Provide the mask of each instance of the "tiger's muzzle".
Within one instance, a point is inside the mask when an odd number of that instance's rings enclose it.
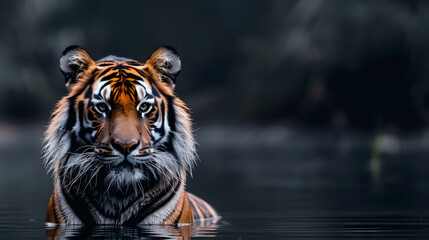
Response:
[[[143,119],[139,118],[135,109],[130,104],[116,105],[116,108],[112,108],[112,117],[109,123],[109,129],[104,132],[101,141],[100,147],[96,147],[96,152],[99,156],[98,158],[107,162],[113,162],[116,166],[122,163],[134,165],[138,163],[143,163],[148,159],[153,152],[151,141],[152,137],[148,127],[145,125],[149,124]]]
[[[151,155],[154,151],[152,147],[148,144],[143,144],[139,141],[134,141],[130,143],[126,143],[120,142],[117,139],[116,142],[112,140],[110,146],[105,146],[108,144],[103,144],[95,149],[96,154],[98,159],[106,163],[113,163],[114,165],[118,165],[123,163],[127,163],[133,165],[139,163],[143,163],[150,159],[151,159]]]

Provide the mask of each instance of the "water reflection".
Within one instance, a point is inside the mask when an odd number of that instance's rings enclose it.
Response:
[[[51,240],[58,239],[86,239],[90,238],[113,239],[148,239],[146,238],[155,239],[189,239],[192,237],[216,237],[217,231],[219,227],[218,223],[201,224],[197,223],[197,224],[185,226],[161,225],[149,225],[132,227],[128,227],[109,225],[91,227],[89,226],[80,226],[74,225],[51,227],[46,227],[46,237]]]
[[[0,213],[0,239],[65,239],[95,238],[100,239],[184,239],[204,237],[213,237],[217,239],[276,239],[299,238],[314,239],[343,238],[388,239],[402,237],[407,239],[429,238],[429,160],[429,131],[424,134],[399,136],[395,139],[361,135],[345,135],[340,137],[324,132],[281,131],[281,129],[267,129],[207,128],[198,132],[199,137],[201,162],[186,186],[188,190],[208,200],[223,216],[222,223],[204,226],[144,226],[136,227],[102,226],[93,228],[72,226],[45,229],[44,222],[47,203],[53,187],[39,159],[40,143],[31,139],[40,139],[41,132],[29,137],[32,131],[25,129],[17,135],[19,144],[0,145]]]

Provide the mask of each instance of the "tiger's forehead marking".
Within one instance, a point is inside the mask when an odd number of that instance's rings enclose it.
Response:
[[[136,61],[131,60],[123,61],[108,60],[97,63],[97,70],[95,77],[94,96],[102,98],[108,101],[114,101],[116,102],[125,99],[135,102],[138,102],[144,99],[149,99],[153,98],[152,86],[147,79],[149,74],[146,71],[146,66]]]

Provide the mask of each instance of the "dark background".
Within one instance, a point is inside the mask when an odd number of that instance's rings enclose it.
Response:
[[[294,126],[359,129],[372,131],[382,129],[415,130],[427,125],[429,118],[428,110],[429,100],[429,48],[427,42],[429,38],[429,3],[425,1],[396,0],[392,1],[325,1],[321,0],[279,1],[129,1],[120,4],[116,1],[68,1],[39,0],[35,1],[4,1],[0,11],[1,30],[0,41],[0,69],[2,73],[0,89],[0,120],[25,122],[46,119],[55,102],[66,93],[61,75],[57,66],[62,50],[71,45],[82,45],[96,60],[111,54],[145,61],[158,46],[169,45],[175,47],[182,58],[183,70],[178,79],[177,93],[192,107],[197,124],[256,124],[265,126],[271,124]]]
[[[420,219],[428,219],[429,186],[428,163],[429,147],[429,1],[412,0],[346,0],[248,1],[234,0],[200,1],[92,1],[20,0],[0,2],[0,234],[4,231],[17,237],[44,236],[43,218],[52,186],[40,159],[40,141],[52,109],[66,91],[58,65],[62,51],[69,45],[81,45],[96,60],[111,54],[144,62],[160,45],[170,45],[176,49],[182,59],[182,71],[177,79],[176,92],[191,108],[201,162],[188,182],[188,189],[213,204],[229,223],[220,227],[218,235],[238,237],[273,234],[280,238],[313,232],[316,236],[343,233],[360,238],[369,229],[379,233],[429,227],[429,222],[420,223]],[[398,216],[404,217],[411,225],[398,225]],[[389,223],[381,223],[376,219],[394,219]],[[357,222],[350,223],[350,218],[361,216]]]

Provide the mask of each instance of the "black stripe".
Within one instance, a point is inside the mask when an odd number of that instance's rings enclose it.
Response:
[[[115,65],[113,61],[110,62],[98,63],[97,66],[102,67],[110,66]]]
[[[98,100],[102,100],[103,98],[100,93],[98,93],[94,95],[94,99]]]
[[[70,135],[70,152],[77,153],[81,153],[85,151],[85,149],[81,147],[81,143],[80,145],[77,139],[77,137],[74,133]],[[68,159],[69,158],[66,158],[64,166],[67,163]]]
[[[56,212],[56,207],[55,196],[55,192],[52,196],[52,204],[54,219],[55,223],[60,223]],[[61,208],[60,211],[61,213]]]
[[[69,131],[72,129],[76,122],[76,116],[74,108],[75,103],[76,99],[76,96],[73,96],[68,98],[67,99],[69,103],[68,116],[68,118],[66,124],[66,130]]]
[[[75,194],[72,195],[65,187],[66,184],[61,184],[61,186],[59,190],[63,194],[64,198],[71,209],[72,211],[84,225],[92,226],[96,224],[96,222],[94,218],[90,212],[89,213],[89,208],[86,203],[83,199],[78,197],[77,198]],[[64,171],[66,170],[62,169],[60,171],[60,176],[64,176],[65,172]],[[67,162],[69,157],[68,156],[66,160]],[[65,163],[62,165],[64,166],[67,164]]]
[[[76,122],[76,116],[74,106],[76,102],[77,97],[82,94],[87,87],[89,85],[85,85],[85,86],[81,88],[73,95],[67,98],[68,102],[69,102],[68,117],[66,125],[66,130],[69,131],[72,129]],[[87,83],[92,84],[94,80],[93,77],[87,81],[89,82]]]
[[[108,76],[109,77],[112,75],[117,73],[117,71],[114,72],[106,76],[102,76],[104,75],[108,72],[113,70],[110,68],[106,68],[108,69],[105,69],[101,72],[98,74],[99,78],[104,78],[100,81],[105,81],[109,80]]]
[[[136,85],[138,85],[143,87],[145,86],[141,83],[137,81],[132,82]]]
[[[183,213],[184,209],[185,201],[183,201],[182,204],[182,208],[180,213],[176,219],[174,223],[176,223],[177,224]]]
[[[132,68],[142,76],[146,77],[150,76],[149,72],[148,72],[147,68],[143,69],[143,70],[135,68]]]
[[[140,76],[127,72],[125,72],[125,76],[128,78],[132,78],[136,80],[143,80],[142,76]]]
[[[176,186],[170,188],[166,188],[159,194],[151,199],[151,201],[145,206],[136,214],[132,217],[123,223],[124,226],[131,226],[139,224],[145,218],[163,206],[167,203],[173,198],[175,193],[176,193],[180,186],[180,181],[175,181]]]
[[[127,70],[131,67],[126,65],[125,65],[121,63],[117,63],[115,67],[113,68],[116,69],[123,70],[123,69]]]
[[[169,125],[171,129],[172,132],[175,132],[176,130],[176,114],[174,108],[174,97],[172,96],[166,96],[168,105],[167,104],[168,112],[168,119]]]
[[[102,80],[101,78],[100,82],[104,82],[109,81],[115,78],[121,78],[118,76],[117,75],[118,72],[114,72],[106,76],[102,77]]]
[[[161,96],[159,92],[156,88],[153,88],[152,92],[154,96],[160,98]]]
[[[84,122],[83,124],[84,118],[83,120],[84,112],[84,103],[83,101],[79,101],[78,106],[79,119],[80,129],[79,133],[78,133],[80,138],[87,143],[90,144],[90,139],[86,139],[85,134],[91,131],[88,131],[88,129],[84,128]]]
[[[92,226],[96,224],[96,222],[94,218],[88,209],[89,209],[86,203],[83,199],[75,197],[74,197],[70,194],[62,187],[61,190],[63,194],[65,199],[72,210],[79,219],[83,224],[88,226]]]
[[[90,99],[92,96],[92,86],[89,86],[87,90],[84,95],[85,100],[86,99]]]
[[[161,124],[162,124],[160,128],[154,128],[154,130],[155,132],[160,134],[160,138],[155,141],[154,141],[153,145],[155,145],[164,137],[165,133],[165,120],[164,122],[165,114],[165,106],[164,101],[161,101],[160,107],[159,111],[156,112],[154,118],[157,119],[153,122],[155,122],[159,119],[157,118],[162,118],[162,120]]]
[[[143,66],[143,64],[137,61],[133,60],[128,60],[126,63],[132,66]]]
[[[87,116],[88,120],[89,120],[93,122],[92,126],[94,126],[94,122],[96,119],[93,112],[91,111],[86,112],[89,114]],[[88,107],[92,105],[93,104],[89,105]]]
[[[167,115],[168,119],[169,126],[171,130],[168,137],[168,143],[166,144],[164,144],[166,148],[168,148],[170,153],[171,153],[174,155],[175,159],[179,159],[179,158],[175,149],[174,148],[172,143],[174,135],[174,132],[176,132],[176,113],[174,109],[174,96],[166,96],[167,100],[168,116]],[[181,139],[176,139],[176,141],[181,141]],[[180,161],[177,162],[180,164]]]
[[[97,96],[99,96],[100,99],[104,99],[103,98],[101,94],[101,92],[108,84],[109,86],[110,82],[107,82],[105,83],[101,86]]]

